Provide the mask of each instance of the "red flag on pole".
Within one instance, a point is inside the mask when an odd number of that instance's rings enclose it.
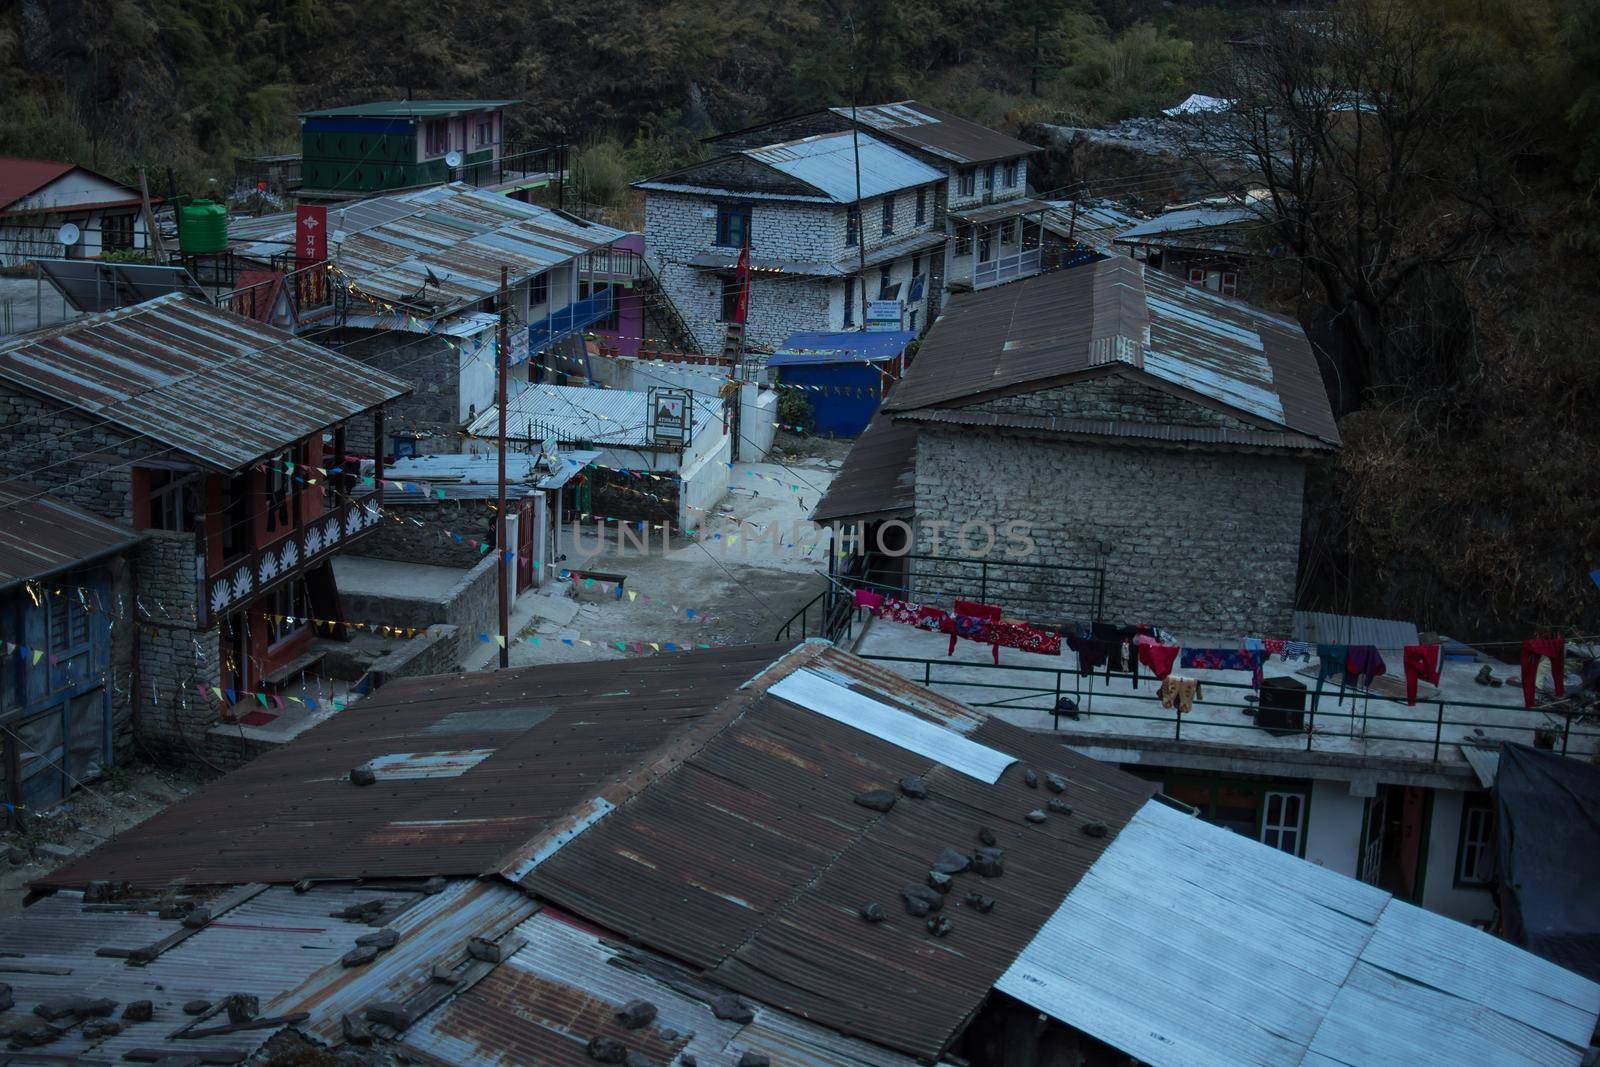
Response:
[[[742,245],[736,268],[736,283],[737,301],[734,320],[740,323],[747,322],[750,286],[749,245],[747,241]]]

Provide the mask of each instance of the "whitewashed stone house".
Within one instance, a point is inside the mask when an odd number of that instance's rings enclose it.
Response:
[[[942,177],[934,190],[932,210],[936,226],[951,238],[930,276],[930,306],[920,322],[930,324],[937,316],[942,293],[984,288],[1040,272],[1041,220],[1051,205],[1029,197],[1027,160],[1037,147],[936,107],[912,100],[857,108],[840,107],[819,110],[711,138],[709,142],[718,151],[731,151],[804,136],[857,129],[888,142],[939,171]]]
[[[864,321],[865,301],[900,300],[903,328],[921,330],[929,317],[930,274],[940,262],[946,238],[935,208],[942,172],[871,135],[843,131],[737,149],[698,164],[636,183],[646,194],[645,254],[702,350],[718,351],[738,297],[736,269],[741,249],[748,243],[752,278],[745,339],[754,347],[777,346],[796,330],[835,331],[856,328]]]

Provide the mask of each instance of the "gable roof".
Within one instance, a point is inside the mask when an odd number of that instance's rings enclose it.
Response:
[[[883,135],[957,163],[976,163],[1028,154],[1037,151],[1038,147],[1001,133],[946,110],[912,100],[855,108],[855,121]],[[850,107],[834,107],[832,112],[848,120],[852,113]]]
[[[782,200],[815,200],[837,204],[848,204],[943,180],[940,171],[878,139],[846,130],[750,148],[634,183],[640,189],[676,192],[731,192],[743,196]],[[815,190],[814,194],[740,190],[735,182],[716,178],[704,179],[704,173],[720,161],[734,158],[751,160]],[[860,168],[858,197],[856,163],[858,146]]]
[[[144,535],[42,493],[34,487],[22,482],[0,481],[0,590],[24,580],[42,578],[113,553],[140,540]]]
[[[1154,802],[1141,809],[996,984],[1000,990],[1155,1067],[1330,1067],[1358,1064],[1576,1065],[1583,1057],[1600,1008],[1600,987],[1484,932],[1397,900],[1387,892]]]
[[[1340,440],[1311,347],[1298,323],[1219,295],[1119,256],[956,297],[928,333],[910,370],[890,393],[883,407],[899,416],[988,425],[1003,417],[951,409],[1003,391],[1017,392],[1082,377],[1116,373],[1218,405],[1265,432],[1203,428],[1204,437],[1227,443],[1232,432],[1242,435],[1233,443],[1327,450],[1337,447]],[[1040,417],[1020,418],[1019,426],[1042,429]],[[1173,426],[1168,437],[1189,431]]]
[[[841,467],[811,514],[811,520],[819,522],[909,513],[914,506],[915,486],[914,480],[917,424],[907,420],[895,420],[881,410],[875,414],[852,446]]]
[[[75,169],[75,164],[62,162],[7,156],[0,156],[0,212],[16,201],[42,188],[51,182]]]
[[[412,392],[408,383],[291,334],[177,292],[132,306],[87,316],[0,344],[0,380],[147,437],[221,472],[236,471],[314,433]]]

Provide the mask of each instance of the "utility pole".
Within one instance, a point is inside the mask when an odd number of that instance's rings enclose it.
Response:
[[[508,285],[508,268],[503,265],[501,271],[499,320],[497,337],[498,473],[496,526],[496,548],[499,555],[498,567],[499,589],[499,663],[501,668],[509,667],[509,620],[510,598],[509,578],[511,573],[506,535],[507,486],[506,479],[508,343],[509,298]]]
[[[861,178],[859,144],[859,128],[856,112],[856,101],[861,91],[856,79],[857,39],[853,11],[849,17],[849,26],[851,37],[851,116],[855,187],[855,208],[857,219],[858,276],[860,291],[860,331],[865,333],[867,318],[867,294],[864,255],[864,246],[866,222],[861,193]]]
[[[142,208],[146,229],[146,250],[153,250],[158,263],[164,263],[166,259],[164,245],[157,227],[148,189],[145,169],[141,167],[139,171]],[[177,218],[177,206],[174,205],[175,218]]]

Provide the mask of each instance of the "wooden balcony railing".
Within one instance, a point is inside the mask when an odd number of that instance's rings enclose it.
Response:
[[[272,542],[225,564],[206,578],[204,599],[211,618],[215,619],[244,605],[337,551],[377,525],[380,516],[376,492],[333,506],[315,518],[289,530]]]

